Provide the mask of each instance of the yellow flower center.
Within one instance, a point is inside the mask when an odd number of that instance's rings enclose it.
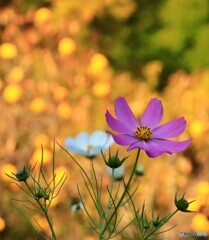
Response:
[[[87,150],[88,154],[92,148],[92,145],[88,145]]]
[[[139,126],[135,131],[135,137],[140,140],[148,141],[152,136],[153,133],[152,132],[150,127],[143,126]]]

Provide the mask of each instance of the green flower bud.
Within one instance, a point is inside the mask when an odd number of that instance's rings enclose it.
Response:
[[[138,176],[143,176],[144,174],[144,167],[142,165],[138,165],[135,170],[135,174]]]
[[[40,199],[43,198],[46,200],[48,200],[50,197],[49,190],[46,186],[46,188],[43,188],[39,187],[35,189],[35,194],[36,198]]]
[[[177,198],[177,192],[175,195],[175,199],[174,201],[176,206],[179,211],[186,212],[193,212],[189,210],[187,210],[189,206],[189,204],[195,201],[195,200],[188,202],[184,197],[185,193],[178,201]]]
[[[161,221],[160,219],[159,221],[159,213],[157,217],[157,218],[152,220],[152,223],[154,227],[158,227],[160,225]]]
[[[111,156],[110,149],[109,150],[109,156],[108,161],[102,151],[101,152],[104,160],[107,166],[114,169],[117,168],[119,168],[124,162],[128,157],[126,157],[121,160],[119,159],[118,155],[119,149],[117,152],[115,156]]]
[[[29,178],[30,174],[29,168],[28,170],[24,165],[24,168],[20,170],[15,174],[14,175],[16,176],[17,180],[21,182],[21,181],[25,181],[24,182]]]
[[[149,229],[150,227],[150,223],[147,219],[147,217],[145,217],[145,220],[143,224],[144,229]]]
[[[40,199],[43,198],[43,194],[44,194],[42,189],[41,188],[37,188],[35,191],[35,194],[36,198]]]

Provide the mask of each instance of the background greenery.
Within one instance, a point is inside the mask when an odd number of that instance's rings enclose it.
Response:
[[[41,159],[41,143],[44,148],[44,159],[46,170],[50,171],[53,138],[63,144],[66,136],[74,136],[81,131],[92,131],[107,128],[104,116],[107,107],[112,111],[114,100],[121,95],[125,97],[136,115],[140,116],[150,98],[157,97],[162,100],[164,107],[164,122],[184,115],[189,125],[181,139],[192,138],[192,144],[184,153],[171,156],[162,156],[156,159],[149,159],[142,153],[141,162],[145,168],[145,176],[139,179],[141,186],[136,199],[141,206],[145,198],[149,208],[155,196],[157,197],[157,209],[162,215],[173,209],[173,199],[176,189],[182,194],[186,191],[188,198],[197,200],[192,207],[197,212],[189,215],[179,214],[168,226],[179,225],[165,236],[166,239],[177,239],[178,231],[209,231],[209,209],[208,205],[209,193],[208,173],[209,137],[209,103],[208,99],[209,83],[209,0],[156,0],[89,0],[88,4],[83,0],[58,0],[54,1],[40,0],[13,0],[0,2],[0,101],[0,164],[1,168],[0,177],[1,181],[0,190],[2,194],[0,201],[0,239],[33,239],[32,233],[10,201],[14,198],[25,198],[15,186],[10,184],[4,172],[16,171],[28,163],[33,163]],[[69,239],[69,234],[73,231],[76,239],[95,239],[94,235],[87,227],[87,219],[82,213],[72,214],[69,206],[77,196],[76,183],[82,184],[82,180],[78,178],[78,168],[57,148],[57,174],[63,171],[67,172],[69,176],[61,195],[54,204],[52,214],[55,218],[55,228],[60,239]],[[103,189],[110,180],[100,159],[94,163],[98,166],[98,173],[106,175]],[[28,211],[32,221],[34,215],[44,225],[41,214]],[[126,165],[127,174],[134,158],[134,151]],[[90,164],[86,159],[76,156],[88,169]],[[127,156],[125,148],[121,148],[121,153]],[[63,218],[67,224],[63,226]],[[65,214],[67,208],[70,214]],[[116,144],[113,149],[117,150]]]

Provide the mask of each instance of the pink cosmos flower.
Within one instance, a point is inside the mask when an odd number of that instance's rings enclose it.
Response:
[[[111,115],[107,109],[106,116],[106,120],[110,128],[116,132],[118,132],[118,134],[113,133],[108,131],[110,133],[117,144],[122,145],[129,146],[127,150],[129,151],[135,149],[143,149],[149,157],[156,157],[164,153],[168,153],[170,154],[183,151],[188,147],[191,141],[190,139],[183,141],[173,141],[166,139],[175,137],[179,135],[184,131],[186,126],[186,120],[182,117],[175,120],[159,126],[160,121],[161,122],[163,114],[163,109],[161,101],[156,98],[151,99],[149,103],[144,112],[139,120],[135,117],[132,111],[124,98],[120,96],[115,102],[115,109],[116,119]]]

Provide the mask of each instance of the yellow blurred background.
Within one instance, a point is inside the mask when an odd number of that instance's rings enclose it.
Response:
[[[186,198],[197,201],[191,204],[191,209],[196,212],[188,214],[179,213],[167,224],[167,228],[177,225],[173,230],[164,234],[165,239],[178,239],[178,231],[203,231],[209,233],[209,135],[209,67],[195,68],[188,72],[182,68],[177,69],[166,77],[164,87],[159,89],[162,73],[166,66],[162,59],[151,58],[144,64],[138,63],[137,70],[134,74],[128,69],[116,69],[111,59],[106,55],[102,45],[98,44],[98,39],[103,38],[102,30],[99,34],[93,30],[91,24],[94,19],[105,14],[106,9],[121,23],[128,19],[137,9],[137,1],[95,0],[90,0],[87,7],[85,1],[75,1],[59,0],[55,1],[42,1],[34,6],[21,9],[17,1],[13,1],[0,7],[0,170],[1,191],[0,206],[0,239],[8,240],[15,239],[33,239],[33,234],[25,221],[13,205],[11,199],[22,199],[26,197],[8,178],[5,173],[16,172],[25,165],[41,161],[41,144],[44,149],[44,164],[49,174],[52,157],[52,148],[54,139],[63,144],[66,137],[75,135],[82,131],[92,132],[97,129],[107,130],[107,126],[104,116],[107,108],[112,111],[114,100],[121,95],[126,98],[137,117],[142,113],[150,98],[156,97],[162,100],[164,108],[164,115],[163,122],[169,121],[184,115],[187,121],[187,128],[185,132],[179,139],[192,138],[192,145],[182,153],[170,156],[164,155],[154,159],[150,159],[142,153],[140,160],[145,169],[145,176],[136,179],[140,186],[135,198],[139,208],[146,199],[146,207],[150,210],[155,197],[157,212],[163,215],[175,209],[173,201],[177,188],[179,195],[186,192]],[[88,228],[88,220],[84,213],[78,213],[72,214],[69,207],[73,198],[78,197],[76,189],[77,184],[83,185],[82,178],[78,178],[79,171],[74,163],[56,146],[56,171],[68,173],[68,178],[59,196],[52,206],[53,223],[59,239],[67,240],[72,232],[76,240],[90,240],[97,239],[93,231]],[[94,160],[97,171],[104,174],[104,192],[109,181],[103,161],[99,158]],[[41,215],[37,212],[26,211],[30,219],[36,218],[44,229],[48,230]],[[90,166],[89,160],[79,156],[74,155],[88,170]],[[131,156],[125,165],[128,173],[134,158],[135,152],[131,152]],[[121,155],[127,155],[125,148],[119,146]],[[115,144],[111,151],[115,151],[119,148]],[[135,49],[130,45],[133,55]],[[80,188],[85,193],[85,187]],[[143,49],[143,45],[137,47]],[[128,239],[122,237],[116,239]]]

